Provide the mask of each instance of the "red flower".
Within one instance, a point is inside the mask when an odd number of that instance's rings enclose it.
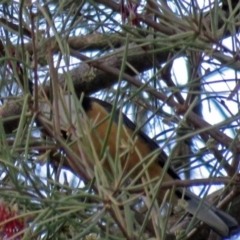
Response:
[[[132,0],[126,0],[126,5],[123,0],[120,1],[121,11],[122,23],[125,23],[127,19],[129,19],[128,20],[132,26],[136,26],[138,22],[137,19],[136,15],[137,13],[137,9],[139,6],[139,2],[138,4],[134,4],[130,1]]]
[[[18,217],[19,213],[16,205],[12,206],[10,206],[6,205],[3,201],[0,200],[0,239],[7,239],[12,237],[19,232],[25,229],[25,222],[23,218],[22,217]],[[23,234],[21,234],[14,238],[14,240],[20,240],[23,236]]]

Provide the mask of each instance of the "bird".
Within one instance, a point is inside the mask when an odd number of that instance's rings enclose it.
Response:
[[[167,182],[177,180],[181,180],[179,176],[171,166],[167,166],[167,170],[163,173],[163,169],[166,163],[168,157],[164,151],[160,149],[159,145],[145,133],[137,128],[135,124],[124,114],[119,109],[113,112],[114,116],[111,120],[110,115],[113,110],[113,106],[109,103],[93,97],[87,96],[81,97],[78,103],[81,107],[75,107],[76,102],[72,96],[66,95],[59,103],[60,127],[66,131],[69,126],[69,112],[71,115],[71,124],[75,124],[76,129],[78,116],[75,116],[83,111],[84,114],[94,127],[94,131],[91,131],[91,137],[95,151],[99,157],[101,157],[103,144],[106,141],[107,150],[113,160],[118,152],[121,156],[120,160],[122,168],[125,173],[131,172],[132,177],[138,176],[144,168],[151,180],[162,178],[162,182]],[[196,218],[208,225],[216,233],[224,237],[228,236],[239,227],[236,220],[226,212],[218,209],[205,200],[204,201],[189,190],[176,188],[170,203],[176,205],[179,199],[184,199],[185,203],[185,211],[193,215],[196,213]],[[158,154],[155,159],[148,164],[145,161],[145,167],[139,162],[144,158],[156,151]],[[70,145],[72,151],[79,155],[79,141],[84,142],[83,138]],[[121,148],[121,144],[117,144],[117,138],[119,129],[121,130],[120,141],[124,146],[133,146],[124,154],[124,148]],[[111,171],[111,167],[107,160],[103,164],[105,171]],[[165,190],[160,189],[158,196],[158,200],[162,200],[165,194]],[[46,113],[50,114],[50,107],[45,105],[41,109]],[[108,137],[106,136],[109,128]]]

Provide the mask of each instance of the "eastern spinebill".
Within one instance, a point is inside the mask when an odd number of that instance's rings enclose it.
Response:
[[[140,130],[136,131],[136,125],[128,119],[128,117],[118,111],[115,110],[113,120],[109,117],[113,109],[112,105],[108,103],[95,98],[84,96],[77,104],[81,104],[81,109],[75,106],[76,101],[73,101],[73,97],[70,95],[66,95],[59,103],[59,107],[60,125],[62,129],[67,130],[71,125],[75,125],[75,130],[80,122],[76,119],[81,119],[81,117],[76,117],[76,114],[82,115],[82,109],[90,122],[95,126],[91,133],[91,137],[95,151],[99,157],[102,153],[102,149],[104,141],[107,140],[106,148],[112,159],[116,159],[116,153],[120,154],[120,159],[122,168],[125,173],[129,173],[132,169],[132,178],[138,175],[145,168],[149,177],[152,179],[157,179],[161,177],[165,163],[167,159],[167,155],[161,150],[156,158],[150,165],[146,161],[143,163],[139,162],[159,149],[158,144]],[[222,236],[228,236],[239,227],[236,220],[228,214],[211,205],[206,201],[202,202],[200,198],[188,190],[179,189],[175,189],[175,193],[171,201],[172,204],[177,204],[179,199],[184,199],[187,204],[184,204],[186,211],[193,215],[197,213],[196,217],[207,225],[218,234]],[[181,179],[171,166],[164,172],[163,182],[178,180]],[[123,149],[117,140],[117,136],[119,137],[118,129],[121,129],[120,142],[126,144],[132,142],[133,147],[126,154],[122,154]],[[41,109],[49,118],[50,108],[48,104],[41,105]],[[72,150],[79,155],[79,141],[76,142],[70,145]],[[111,168],[107,160],[102,164],[106,171],[111,171]],[[158,200],[162,200],[166,191],[160,189]],[[108,129],[110,125],[110,131],[107,138]],[[55,111],[51,108],[53,115]],[[121,122],[122,126],[118,126]]]

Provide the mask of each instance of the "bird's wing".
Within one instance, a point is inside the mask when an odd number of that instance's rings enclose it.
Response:
[[[146,143],[151,150],[152,152],[160,148],[157,143],[148,136],[143,132],[141,130],[137,130],[136,134],[142,141]],[[96,102],[106,109],[106,110],[109,114],[111,113],[113,108],[112,105],[104,101],[94,98],[85,97],[85,101],[92,101]],[[135,124],[124,114],[122,114],[122,119],[125,126],[135,132],[137,128]],[[161,152],[160,151],[159,156],[156,161],[160,164],[161,167],[165,167],[164,166],[168,158],[166,154],[162,149]],[[173,179],[180,179],[180,178],[173,168],[171,167],[168,168],[168,173],[171,175]],[[118,109],[115,113],[115,114],[114,120],[117,124],[119,120],[119,111]]]

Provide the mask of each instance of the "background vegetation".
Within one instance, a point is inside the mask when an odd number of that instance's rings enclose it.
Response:
[[[1,1],[0,14],[0,64],[0,91],[1,95],[0,148],[1,177],[0,202],[1,239],[177,239],[218,239],[215,234],[208,235],[207,228],[199,228],[192,231],[174,230],[170,233],[165,229],[170,229],[176,222],[176,216],[164,216],[150,209],[160,208],[145,190],[147,209],[138,198],[142,193],[137,186],[120,180],[121,170],[109,179],[101,164],[85,167],[80,156],[74,156],[56,126],[56,117],[50,122],[43,118],[43,110],[40,103],[49,95],[51,100],[61,98],[63,93],[81,95],[93,95],[117,106],[146,133],[157,142],[168,155],[172,165],[184,180],[180,182],[176,182],[174,186],[202,186],[196,190],[203,195],[209,195],[210,185],[221,184],[220,189],[209,196],[209,200],[224,209],[229,206],[230,214],[240,221],[238,188],[239,144],[239,89],[238,72],[240,68],[238,31],[240,2],[233,0],[212,1],[152,0],[107,0],[29,1]],[[162,188],[171,189],[174,183],[163,183]],[[31,85],[33,85],[34,95],[30,95]]]

